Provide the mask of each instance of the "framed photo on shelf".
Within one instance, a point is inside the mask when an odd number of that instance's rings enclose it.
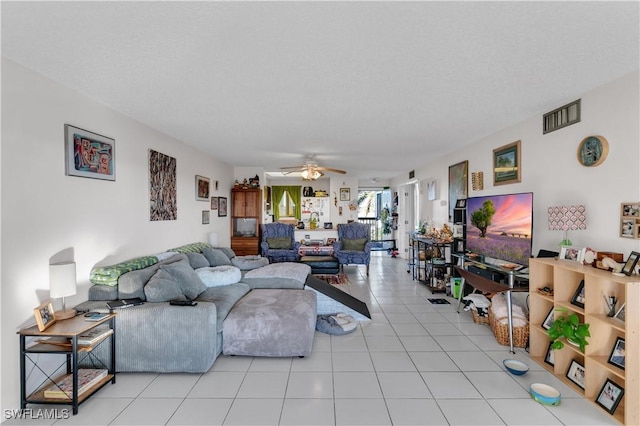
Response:
[[[609,363],[618,367],[624,370],[625,368],[625,339],[618,337],[617,338],[610,356],[608,360]]]
[[[66,175],[114,181],[116,180],[115,169],[115,140],[111,138],[76,127],[69,124],[65,124],[65,157]]]
[[[202,176],[197,175],[195,176],[196,194],[196,200],[201,201],[209,201],[210,193],[210,179]]]
[[[521,141],[517,141],[493,150],[493,166],[494,186],[521,182]]]
[[[54,311],[51,301],[46,301],[34,309],[34,315],[39,331],[43,331],[54,323],[56,322]]]
[[[552,307],[544,321],[541,325],[545,330],[549,330],[554,321],[554,308]]]
[[[552,366],[554,366],[554,351],[552,348],[552,344],[549,344],[548,349],[545,356],[544,362]]]
[[[572,304],[579,307],[584,308],[585,296],[584,291],[585,293],[584,284],[584,280],[581,280],[576,291],[573,296],[571,300],[571,304]]]
[[[586,251],[586,247],[581,248],[570,246],[562,246],[559,256],[559,259],[573,261],[581,263],[583,262],[584,256]]]
[[[624,394],[624,389],[609,379],[607,379],[601,390],[595,402],[602,407],[611,414],[615,414],[614,413],[617,407],[621,401]]]
[[[614,316],[614,318],[618,319],[624,322],[625,321],[626,303],[624,303],[619,309]]]
[[[227,215],[227,198],[225,197],[218,197],[218,217],[226,217]]]
[[[572,361],[568,370],[567,369],[566,377],[571,381],[580,387],[580,388],[585,389],[585,370],[584,366],[575,360]]]
[[[628,276],[632,275],[640,257],[640,253],[633,251],[632,251],[623,267],[621,272]]]
[[[466,208],[466,205],[467,199],[465,198],[461,199],[458,199],[456,202],[456,208]]]

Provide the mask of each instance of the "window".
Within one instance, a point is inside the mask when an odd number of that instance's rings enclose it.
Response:
[[[296,217],[296,205],[291,196],[290,196],[288,191],[285,191],[280,200],[278,204],[279,213],[279,217],[286,217],[291,218]]]

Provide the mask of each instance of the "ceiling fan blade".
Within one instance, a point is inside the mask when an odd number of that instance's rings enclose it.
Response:
[[[346,174],[346,171],[343,170],[326,167],[317,167],[318,170],[322,170],[337,173],[342,174]]]
[[[307,167],[305,166],[294,166],[290,167],[280,167],[281,170],[303,170]]]

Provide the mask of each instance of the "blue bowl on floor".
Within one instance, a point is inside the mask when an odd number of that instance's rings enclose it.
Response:
[[[554,406],[560,405],[561,400],[561,396],[560,392],[556,389],[548,385],[541,383],[533,383],[530,387],[530,391],[531,397],[539,403],[543,405]]]
[[[523,375],[529,370],[529,366],[525,363],[521,361],[514,359],[504,359],[503,363],[505,367],[511,374],[516,375]]]

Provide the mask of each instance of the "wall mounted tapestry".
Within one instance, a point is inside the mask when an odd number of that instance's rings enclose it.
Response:
[[[172,157],[153,150],[149,150],[149,180],[150,202],[150,221],[177,220],[177,188],[176,159]]]

